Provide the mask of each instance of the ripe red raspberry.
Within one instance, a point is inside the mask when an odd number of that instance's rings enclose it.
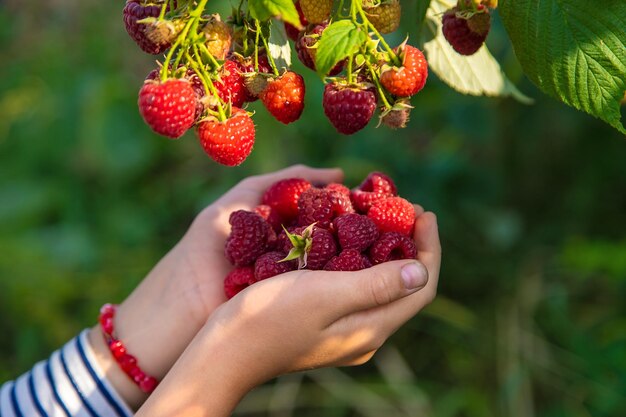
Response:
[[[329,192],[318,188],[312,187],[302,193],[298,201],[298,207],[299,211],[298,220],[298,225],[303,226],[308,226],[314,223],[320,227],[328,229],[334,216],[333,205]]]
[[[415,224],[415,210],[412,204],[406,200],[400,197],[389,197],[375,202],[370,209],[367,216],[374,221],[380,232],[396,232],[412,236]]]
[[[163,82],[157,81],[146,81],[140,90],[138,104],[140,112],[145,121],[155,132],[167,137],[175,139],[183,135],[195,123],[196,103],[196,96],[190,81],[179,79],[169,79]]]
[[[464,17],[462,12],[456,7],[447,11],[443,17],[443,32],[444,36],[456,52],[462,55],[472,55],[478,51],[485,41],[490,30],[491,23],[488,9],[483,8],[481,12],[471,15],[471,17]]]
[[[401,16],[401,6],[399,0],[383,0],[382,2],[370,1],[365,2],[363,9],[366,14],[369,21],[381,34],[390,34],[399,28]]]
[[[330,183],[324,187],[326,190],[335,191],[339,193],[348,197],[350,196],[350,189],[345,186],[345,185],[337,183]]]
[[[238,267],[233,270],[225,277],[224,284],[224,289],[226,297],[230,299],[253,283],[255,282],[254,269],[251,265],[244,267]]]
[[[351,192],[351,197],[354,207],[361,213],[366,214],[369,210],[372,204],[377,201],[389,197],[397,195],[397,189],[392,179],[385,174],[380,172],[371,172],[366,178],[359,187]]]
[[[311,188],[311,184],[307,181],[301,178],[291,178],[278,181],[268,188],[265,192],[262,198],[262,203],[268,205],[277,212],[279,216],[289,221],[295,219],[298,214],[298,201],[303,192]]]
[[[232,213],[229,218],[229,222],[231,226],[231,231],[226,241],[225,248],[225,256],[234,266],[244,266],[252,264],[256,259],[266,251],[270,229],[269,225],[259,214],[243,210],[239,210]]]
[[[322,33],[328,25],[328,21],[315,26],[312,28],[301,32],[298,37],[295,46],[298,58],[306,66],[316,72],[316,67],[315,63],[317,48],[316,50],[317,43],[322,35]],[[345,64],[345,60],[342,60],[333,67],[328,74],[328,76],[334,76],[340,73],[343,69]]]
[[[286,257],[285,253],[276,251],[268,252],[260,256],[255,262],[254,269],[255,279],[257,282],[271,277],[291,271],[296,270],[296,261],[288,261],[280,262]]]
[[[161,12],[162,5],[150,2],[146,2],[139,0],[127,0],[126,4],[123,10],[123,17],[126,30],[131,37],[143,51],[149,54],[156,55],[160,54],[169,48],[171,42],[155,43],[149,39],[146,32],[147,24],[141,24],[137,21],[149,18],[158,18]]]
[[[408,97],[413,95],[420,91],[425,85],[428,75],[428,65],[426,59],[420,50],[410,45],[405,45],[400,49],[396,48],[395,51],[398,55],[402,63],[401,68],[395,67],[384,70],[381,75],[380,80],[387,91],[392,94],[399,97]]]
[[[184,79],[190,82],[195,94],[196,98],[195,107],[196,107],[195,116],[195,122],[199,121],[203,114],[204,110],[203,97],[205,97],[206,93],[204,86],[198,75],[191,69],[187,69]],[[161,69],[159,68],[151,71],[148,75],[145,80],[154,80],[158,81],[160,79],[160,75]]]
[[[275,232],[282,230],[283,221],[281,217],[275,209],[268,205],[263,204],[256,207],[254,211],[266,220],[270,225]]]
[[[277,78],[268,80],[268,84],[266,88],[260,95],[261,100],[266,108],[276,119],[285,124],[288,124],[299,119],[302,113],[304,106],[305,85],[302,76],[291,71],[287,71],[282,75]]]
[[[250,116],[244,110],[237,108],[232,108],[231,116],[227,119],[221,122],[214,118],[210,118],[203,121],[198,125],[197,131],[197,135],[203,148],[208,155],[218,163],[228,166],[236,166],[241,164],[250,154],[254,145],[255,139],[255,129],[254,124]]]
[[[329,18],[333,7],[333,0],[300,0],[299,2],[304,16],[309,24],[317,24],[323,22]]]
[[[231,60],[226,60],[219,72],[219,78],[214,83],[215,86],[221,99],[225,102],[231,101],[233,107],[242,107],[245,102],[246,96],[246,90],[244,82],[244,79],[237,63]]]
[[[295,42],[297,40],[300,30],[294,26],[286,22],[284,25],[286,33],[289,38]],[[299,16],[301,26],[305,27],[309,24],[303,14],[299,1],[295,1],[295,6]]]
[[[206,44],[207,49],[214,58],[221,60],[226,57],[231,47],[232,41],[232,31],[229,25],[222,21],[219,14],[214,14],[209,16],[205,26],[201,29],[206,38]]]
[[[351,214],[345,214],[334,219],[334,225],[339,243],[342,249],[355,249],[362,253],[369,247],[379,238],[379,232],[375,224],[369,217],[362,215],[353,213]]]
[[[323,188],[329,195],[332,205],[332,209],[334,216],[338,216],[349,213],[353,213],[355,211],[350,198],[349,189],[347,194],[345,190],[339,189],[336,187],[327,187]]]
[[[238,54],[232,54],[230,58],[236,62],[243,78],[245,87],[245,102],[253,102],[257,100],[259,94],[267,87],[267,81],[265,76],[258,74],[268,74],[273,72],[266,54],[260,54],[258,57],[258,71],[255,71],[254,57],[244,57]]]
[[[338,132],[347,135],[352,134],[362,129],[368,124],[372,117],[376,108],[376,96],[372,89],[357,85],[348,85],[338,82],[334,82],[326,84],[323,97],[323,105],[325,114]]]
[[[337,254],[337,245],[333,235],[329,230],[314,226],[296,228],[288,239],[284,248],[288,255],[287,259],[299,259],[300,269],[304,268],[312,270],[322,270],[329,260]]]
[[[407,236],[403,234],[395,232],[388,232],[382,234],[378,240],[372,246],[369,251],[370,258],[373,264],[378,264],[389,261],[405,259],[415,259],[417,255],[417,251],[414,241]]]
[[[371,261],[357,250],[353,249],[347,249],[342,251],[339,255],[334,257],[325,265],[324,270],[331,271],[357,271],[368,268],[372,266]]]

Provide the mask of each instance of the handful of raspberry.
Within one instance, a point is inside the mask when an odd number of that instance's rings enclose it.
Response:
[[[373,172],[356,188],[352,190],[341,184],[334,183],[321,186],[316,186],[301,178],[291,178],[276,182],[266,190],[259,205],[252,211],[239,210],[230,214],[231,232],[225,243],[225,256],[235,268],[225,277],[224,286],[226,297],[231,298],[247,287],[259,281],[287,272],[298,269],[337,271],[357,271],[385,262],[402,259],[413,259],[418,255],[412,235],[415,223],[415,211],[412,204],[398,195],[396,186],[388,176],[379,172]]]

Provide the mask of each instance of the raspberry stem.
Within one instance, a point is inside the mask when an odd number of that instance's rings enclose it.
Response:
[[[195,62],[193,57],[190,56],[188,52],[186,52],[186,56],[192,68],[200,78],[206,91],[211,93],[217,101],[217,107],[220,121],[226,120],[226,116],[222,105],[222,101],[212,81],[210,76],[202,66]],[[194,52],[196,56],[199,56],[199,52],[196,45],[194,45]]]
[[[261,35],[260,36],[264,46],[267,53],[268,60],[273,71],[275,76],[279,76],[279,72],[276,66],[275,62],[273,58],[269,52],[269,49],[267,41],[262,33],[260,33],[261,31],[260,25],[259,21],[255,19],[255,23],[257,32],[257,36]]]
[[[166,11],[168,7],[168,3],[166,2],[164,2],[161,8],[160,14],[158,19],[160,20],[164,19],[166,12]]]
[[[395,66],[401,66],[402,64],[398,57],[385,40],[378,30],[371,24],[364,11],[361,4],[360,0],[352,0],[352,3],[356,9],[356,11],[361,18],[365,27],[369,31],[373,32],[380,42],[383,47],[388,53]]]
[[[383,102],[385,109],[391,109],[392,107],[387,99],[385,90],[382,87],[379,80],[378,76],[376,72],[369,61],[365,61],[367,67],[370,72],[372,79],[378,91],[380,97]]]

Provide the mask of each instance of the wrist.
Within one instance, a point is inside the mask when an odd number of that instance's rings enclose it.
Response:
[[[116,391],[129,407],[135,410],[144,402],[148,395],[142,391],[138,387],[123,371],[112,355],[99,326],[95,326],[89,332],[88,339],[98,364],[104,373],[106,380],[113,386]]]
[[[217,417],[230,416],[239,402],[257,383],[258,372],[249,366],[248,362],[243,360],[251,348],[246,342],[247,338],[235,337],[214,321],[208,323],[189,346],[167,376],[139,411],[137,417],[147,416],[154,417],[181,415],[188,417],[205,416]]]

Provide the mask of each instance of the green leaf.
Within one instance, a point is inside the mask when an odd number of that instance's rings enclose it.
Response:
[[[449,44],[444,37],[442,31],[441,16],[451,5],[441,0],[432,0],[426,15],[425,30],[430,31],[432,39],[424,44],[424,49],[426,53],[430,69],[444,82],[454,89],[463,94],[505,97],[511,96],[524,104],[531,104],[533,100],[521,93],[513,83],[506,77],[497,61],[484,44],[473,56],[464,56],[457,53]]]
[[[543,91],[567,104],[601,119],[626,135],[626,130],[621,122],[620,107],[626,88],[626,3],[622,0],[604,0],[600,2],[592,0],[501,0],[499,10],[511,39],[517,56],[527,76]]]
[[[274,21],[270,28],[270,35],[268,41],[269,53],[273,59],[278,69],[285,68],[289,68],[291,65],[291,48],[283,25]]]
[[[325,76],[339,61],[356,52],[363,43],[367,41],[367,34],[358,27],[350,20],[340,20],[333,23],[324,30],[320,39],[317,45],[316,62],[316,67],[319,74]]]
[[[248,5],[249,11],[252,17],[261,21],[265,21],[273,17],[278,18],[296,27],[300,27],[300,22],[298,13],[292,0],[248,0]]]

